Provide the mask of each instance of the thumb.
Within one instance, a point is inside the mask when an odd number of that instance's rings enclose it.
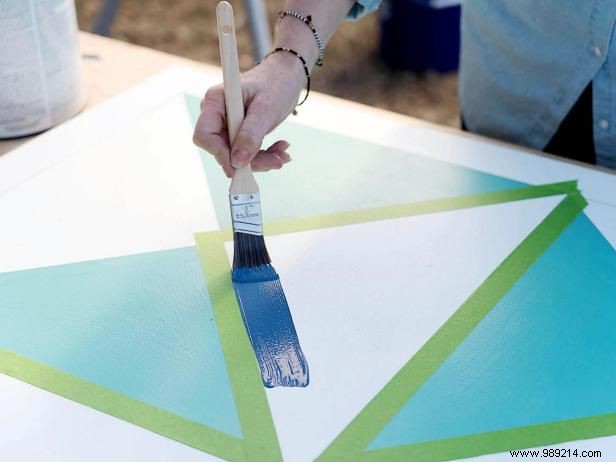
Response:
[[[258,113],[250,108],[249,109],[239,129],[232,146],[231,155],[231,163],[234,168],[239,168],[249,163],[259,152],[262,142],[270,127],[264,114]]]

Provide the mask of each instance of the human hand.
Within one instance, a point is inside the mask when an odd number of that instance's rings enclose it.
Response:
[[[299,94],[304,84],[305,77],[303,69],[298,59],[286,53],[274,53],[257,66],[242,75],[241,79],[245,116],[232,147],[230,144],[227,130],[224,91],[222,84],[209,88],[201,103],[201,113],[196,125],[193,137],[193,142],[213,155],[228,177],[233,177],[233,169],[241,167],[250,162],[254,171],[266,171],[280,168],[292,159],[287,151],[290,145],[286,140],[278,140],[264,151],[260,149],[264,136],[282,122],[292,111],[297,103]]]

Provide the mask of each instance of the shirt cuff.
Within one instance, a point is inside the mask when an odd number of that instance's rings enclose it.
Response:
[[[357,0],[347,15],[347,19],[354,20],[359,19],[365,15],[375,10],[380,6],[381,0]]]

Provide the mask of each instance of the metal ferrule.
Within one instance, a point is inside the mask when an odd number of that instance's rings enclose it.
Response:
[[[255,235],[263,235],[262,219],[259,192],[254,193],[242,194],[234,194],[230,195],[230,204],[231,208],[232,224],[234,232],[238,232]]]

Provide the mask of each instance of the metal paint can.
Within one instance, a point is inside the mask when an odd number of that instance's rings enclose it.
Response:
[[[78,30],[74,0],[0,0],[0,138],[9,138],[33,134],[47,129],[64,121],[78,113],[85,106],[86,96],[81,66],[78,39]]]

